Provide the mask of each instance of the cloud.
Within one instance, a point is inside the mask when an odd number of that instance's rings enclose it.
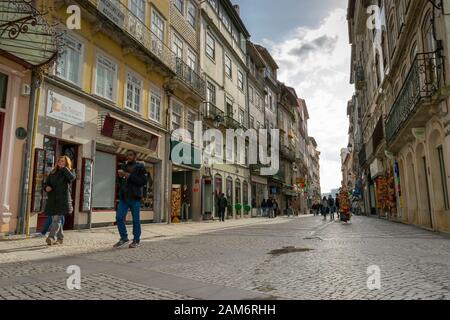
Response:
[[[326,35],[323,35],[309,42],[305,41],[305,43],[301,44],[299,47],[291,49],[289,53],[291,55],[297,56],[300,58],[305,58],[311,54],[318,53],[327,53],[329,54],[333,52],[336,47],[338,39],[337,37],[330,37]]]
[[[333,188],[339,187],[342,179],[340,163],[340,149],[346,146],[348,142],[348,120],[346,114],[347,101],[351,98],[354,91],[349,83],[350,61],[350,50],[346,18],[346,11],[342,9],[336,9],[331,11],[317,28],[301,26],[291,32],[286,34],[285,38],[276,40],[272,39],[263,40],[263,43],[270,51],[281,67],[278,74],[279,80],[296,89],[298,95],[306,100],[310,117],[308,128],[309,135],[315,137],[321,152],[321,183],[323,192],[328,192]]]

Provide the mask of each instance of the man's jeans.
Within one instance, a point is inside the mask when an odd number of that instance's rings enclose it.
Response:
[[[127,214],[128,214],[128,210],[131,210],[132,216],[134,241],[139,243],[141,235],[140,213],[141,201],[130,201],[120,200],[117,210],[116,219],[117,226],[120,234],[121,240],[129,240],[126,226],[125,222]]]
[[[189,212],[190,204],[186,203],[183,203],[181,207],[181,216],[182,220],[187,221],[189,220]]]

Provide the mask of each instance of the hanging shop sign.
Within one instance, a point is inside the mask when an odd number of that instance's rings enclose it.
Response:
[[[48,92],[47,107],[47,111],[46,115],[51,118],[75,125],[83,128],[85,125],[85,118],[86,106],[78,101],[74,100],[59,94],[53,91],[49,90]]]

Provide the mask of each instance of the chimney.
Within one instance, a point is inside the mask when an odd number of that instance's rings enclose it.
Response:
[[[239,16],[240,16],[240,6],[238,5],[233,5],[234,8]]]

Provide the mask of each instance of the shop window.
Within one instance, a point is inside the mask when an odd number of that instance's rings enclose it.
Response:
[[[101,210],[111,210],[115,209],[116,187],[116,178],[117,172],[116,155],[97,151],[96,153],[94,169],[94,182],[92,200],[92,205],[94,209]]]
[[[243,191],[243,205],[247,205],[249,204],[248,199],[249,199],[248,194],[248,185],[247,181],[244,181],[242,185]]]
[[[241,184],[239,179],[236,179],[235,184],[236,203],[242,204],[241,199]]]
[[[78,86],[81,86],[81,82],[83,61],[83,44],[72,37],[66,35],[64,41],[65,39],[65,47],[63,53],[58,57],[57,62],[56,75],[61,78],[66,80]]]
[[[8,85],[8,76],[4,74],[0,73],[0,108],[5,110],[6,106],[7,89]]]

